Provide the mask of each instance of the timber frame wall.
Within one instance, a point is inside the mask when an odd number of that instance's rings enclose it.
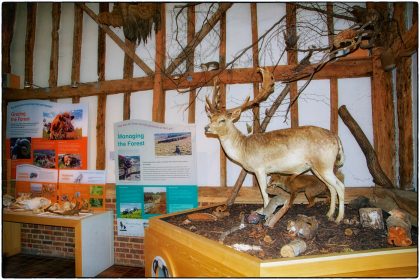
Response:
[[[205,71],[193,73],[194,49],[219,21],[220,22],[221,38],[219,53],[220,68],[226,65],[226,12],[233,4],[220,2],[218,9],[201,29],[195,33],[195,6],[188,7],[187,45],[182,53],[165,69],[165,48],[166,28],[164,23],[156,33],[156,48],[155,71],[149,68],[135,53],[135,45],[127,40],[123,41],[107,26],[99,24],[97,15],[81,1],[75,4],[73,53],[71,81],[79,85],[75,89],[71,85],[57,86],[58,66],[58,56],[61,3],[52,3],[52,38],[49,81],[49,88],[31,88],[19,89],[3,88],[2,103],[3,120],[1,128],[5,131],[5,110],[9,101],[28,99],[45,99],[54,100],[64,98],[72,98],[73,102],[78,104],[80,97],[98,96],[96,138],[97,136],[97,152],[96,169],[100,170],[105,168],[105,137],[106,101],[109,94],[124,93],[123,120],[130,119],[130,98],[131,92],[147,90],[153,90],[153,104],[152,121],[165,122],[165,91],[180,88],[204,86]],[[373,49],[370,56],[350,56],[325,66],[313,79],[330,79],[331,113],[330,129],[337,134],[338,128],[338,95],[337,80],[341,78],[371,77],[372,91],[372,106],[374,137],[374,147],[382,167],[393,183],[404,189],[411,189],[414,171],[413,160],[413,124],[411,78],[416,79],[417,73],[411,73],[411,57],[402,55],[417,51],[418,39],[417,3],[413,3],[412,27],[408,30],[403,29],[401,35],[405,44],[397,40],[391,48],[397,56],[396,85],[397,100],[396,107],[398,124],[395,123],[391,73],[382,69],[380,59],[381,49]],[[84,13],[98,23],[98,82],[80,84],[80,74],[83,21]],[[258,66],[258,48],[257,7],[256,3],[250,3],[253,47],[253,68],[237,68],[222,71],[219,76],[221,83],[221,92],[225,99],[226,84],[253,83],[254,92],[258,92],[259,77],[253,74]],[[2,31],[2,74],[11,73],[10,51],[12,42],[16,8],[15,3],[3,3]],[[27,25],[25,47],[25,73],[24,80],[32,85],[37,2],[27,3]],[[105,80],[106,35],[110,37],[125,53],[124,61],[123,80]],[[220,202],[228,197],[230,191],[226,187],[226,157],[221,150],[220,157],[220,188],[212,188],[200,187],[199,198],[201,204]],[[293,70],[297,63],[297,52],[288,52],[287,57],[288,64],[268,68],[274,71],[275,81],[283,81],[285,76]],[[393,3],[393,16],[401,28],[405,26],[405,10],[407,3]],[[171,77],[173,72],[182,61],[187,61],[187,70],[193,80],[180,79],[175,82]],[[287,26],[293,27],[296,22],[296,8],[303,8],[298,3],[287,3]],[[115,184],[107,184],[107,197],[109,206],[115,208]],[[190,104],[188,118],[189,123],[195,123],[194,89],[190,93]],[[297,101],[291,108],[291,127],[299,126]],[[327,18],[329,31],[333,29],[332,3],[327,3]],[[5,133],[3,133],[3,174],[3,191],[6,183]],[[133,62],[147,74],[143,77],[133,78]],[[259,197],[257,187],[244,191],[246,198]],[[380,9],[388,9],[388,3],[370,3],[366,5]],[[297,95],[297,85],[294,81],[290,86],[290,94],[291,98]],[[109,11],[109,3],[101,2],[99,6],[100,12]],[[165,22],[165,3],[161,7],[161,22]],[[255,121],[254,130],[259,131],[259,122]],[[395,135],[395,127],[398,127],[398,144]],[[399,170],[395,170],[398,156],[399,158]],[[296,32],[295,28],[287,28],[292,32]],[[255,195],[247,195],[248,191]]]

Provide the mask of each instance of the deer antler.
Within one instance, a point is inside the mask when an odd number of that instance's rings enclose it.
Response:
[[[250,97],[248,96],[243,104],[240,106],[227,110],[228,113],[234,111],[240,108],[242,112],[262,102],[267,99],[270,94],[274,92],[274,78],[273,73],[272,73],[268,70],[264,68],[258,68],[258,70],[257,71],[261,73],[263,78],[263,81],[260,89],[258,95],[254,97],[254,99],[250,101]]]
[[[219,108],[220,102],[220,89],[219,82],[220,82],[218,77],[215,77],[214,80],[214,84],[212,96],[212,101],[209,100],[208,96],[206,96],[206,107],[205,105],[206,112],[210,113],[208,114],[213,114],[220,110],[220,106]]]

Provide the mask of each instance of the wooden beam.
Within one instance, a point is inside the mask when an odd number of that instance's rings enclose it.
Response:
[[[415,22],[412,27],[408,31],[403,34],[403,43],[400,39],[395,41],[391,47],[394,54],[397,59],[397,60],[402,57],[405,56],[409,56],[418,50],[418,22]]]
[[[395,141],[394,116],[394,109],[392,93],[392,86],[391,75],[389,72],[385,72],[382,67],[380,57],[382,50],[378,48],[373,48],[372,69],[373,73],[372,80],[372,115],[374,138],[374,148],[378,156],[379,162],[385,173],[395,186],[395,162],[396,158]],[[382,9],[386,8],[387,3],[378,3],[367,3],[368,8],[372,7]]]
[[[332,78],[334,79],[330,79],[330,131],[338,135],[338,79],[336,78]]]
[[[205,37],[213,28],[217,23],[223,15],[233,4],[231,3],[223,3],[221,2],[218,9],[206,23],[202,27],[200,31],[196,33],[195,39],[183,49],[177,57],[171,63],[166,70],[166,74],[171,75],[176,68],[187,58],[190,53],[194,51],[195,48]]]
[[[413,163],[413,123],[412,100],[412,91],[411,86],[412,82],[411,63],[412,65],[411,57],[402,57],[397,61],[396,76],[397,110],[397,115],[399,138],[398,145],[399,167],[399,186],[401,189],[408,190],[413,188],[413,176],[414,172]],[[405,8],[408,3],[401,2],[397,3],[394,3],[394,19],[398,24],[401,33],[405,35],[406,30],[405,23]]]
[[[80,73],[81,51],[82,44],[83,22],[83,12],[79,5],[75,4],[74,7],[74,19],[73,42],[73,55],[72,64],[71,81],[72,85],[78,86],[80,82]],[[76,97],[78,96],[72,98],[73,103],[79,103],[80,97]]]
[[[296,22],[296,5],[293,3],[286,3],[286,32],[288,37],[291,36],[297,37]],[[299,127],[298,101],[296,100],[291,107],[291,127]],[[298,64],[297,50],[288,50],[287,53],[287,60],[288,64]],[[298,97],[298,91],[297,82],[291,82],[290,85],[290,103]]]
[[[10,49],[13,37],[13,32],[15,21],[16,7],[16,3],[8,3],[6,2],[2,4],[2,74],[7,73],[11,73],[10,54]],[[6,138],[7,114],[7,101],[2,98],[2,119],[1,126],[3,132],[1,137],[3,145],[2,146],[2,190],[3,194],[10,194],[9,189],[10,184],[8,176],[6,175],[10,173],[11,168],[9,164],[10,160],[6,159],[6,149],[10,149],[6,145]]]
[[[189,7],[188,5],[187,16],[187,44],[192,44],[190,43],[194,40],[195,32],[195,7],[194,5],[190,5]],[[191,89],[189,93],[189,98],[188,119],[188,123],[195,123],[196,101],[195,103],[196,97],[196,91],[195,89]],[[194,72],[194,52],[191,52],[188,57],[186,62],[187,72],[192,73]]]
[[[250,3],[251,21],[252,48],[253,67],[256,69],[259,67],[259,57],[258,34],[258,28],[257,7],[257,3]],[[253,115],[253,133],[261,133],[260,120],[260,106],[258,105],[252,109]],[[253,95],[255,99],[259,92],[259,83],[255,82],[253,84]],[[252,176],[252,185],[254,188],[258,188],[258,182],[255,176]]]
[[[150,69],[146,63],[138,57],[136,53],[130,50],[128,46],[126,46],[122,40],[107,26],[99,23],[98,16],[88,7],[84,4],[82,3],[78,3],[75,5],[80,5],[81,8],[98,24],[100,28],[102,28],[111,39],[126,53],[129,57],[133,59],[134,63],[136,63],[148,76],[152,76],[154,74],[152,69]]]
[[[223,12],[220,17],[220,34],[219,57],[219,67],[223,69],[226,65],[226,12]],[[219,154],[220,164],[220,186],[224,187],[227,186],[227,157],[221,145],[219,145],[220,150]],[[220,90],[219,88],[220,96],[220,102],[222,107],[225,106],[226,108],[226,84],[220,82]]]
[[[330,131],[338,135],[338,79],[333,77],[330,81]],[[333,9],[333,3],[329,2],[327,4],[327,20],[328,36],[329,46],[333,46],[334,32]]]
[[[4,2],[2,5],[2,73],[11,73],[10,54],[10,49],[13,37],[14,32],[13,31],[15,22],[16,8],[16,3],[8,2]]]
[[[50,70],[49,77],[49,87],[52,88],[57,86],[58,72],[59,50],[59,31],[60,27],[61,9],[61,3],[52,3],[52,28],[51,35],[52,39],[51,44]]]
[[[153,101],[152,120],[156,122],[165,123],[165,91],[163,87],[163,79],[165,63],[166,45],[166,14],[165,3],[161,3],[161,22],[159,30],[157,30],[156,35],[156,44],[155,67],[155,74],[153,86]]]
[[[25,83],[29,83],[29,85],[33,85],[33,69],[34,51],[35,39],[36,21],[37,7],[37,3],[27,2],[27,22],[26,29],[25,52]]]
[[[153,88],[153,77],[138,77],[138,78],[92,82],[79,85],[78,89],[75,89],[70,86],[62,86],[50,89],[46,88],[24,89],[20,90],[16,89],[3,89],[3,98],[7,101],[29,99],[34,98],[38,99],[67,98],[75,96],[87,97],[85,96],[116,94],[128,91],[132,92],[149,90]],[[370,57],[365,58],[343,59],[326,65],[319,73],[315,74],[314,79],[344,78],[369,77],[372,75],[372,61]],[[254,68],[237,68],[233,69],[228,69],[222,72],[218,71],[211,71],[220,78],[221,83],[230,84],[247,84],[255,82],[262,82],[261,76],[255,72]],[[191,82],[183,78],[177,81],[167,77],[163,78],[163,88],[166,90],[193,88],[205,86],[212,86],[212,78],[210,79],[208,73],[200,72],[190,74]],[[275,81],[279,82],[283,81],[294,74],[293,70],[297,65],[279,65],[275,67],[273,66],[266,67],[274,74]],[[310,65],[308,69],[312,69]]]
[[[105,136],[106,108],[107,95],[99,95],[98,98],[97,114],[96,137],[97,148],[96,169],[99,170],[105,170],[106,166],[106,159]],[[97,65],[98,79],[100,81],[105,81],[105,68],[106,46],[106,34],[104,30],[98,27],[98,67]],[[109,3],[101,2],[99,5],[99,12],[109,12]]]
[[[124,57],[124,61],[123,78],[125,79],[134,77],[133,76],[133,61],[126,53]],[[129,120],[130,118],[130,106],[131,92],[129,91],[124,93],[123,115],[123,120]],[[134,52],[136,47],[135,43],[131,42],[130,40],[126,39],[125,42],[128,47]]]
[[[394,116],[394,108],[392,94],[392,85],[390,73],[384,71],[381,64],[380,55],[382,51],[378,49],[373,49],[373,65],[372,88],[372,104],[374,139],[374,148],[378,155],[378,159],[386,174],[396,186],[394,171],[396,155],[395,152],[395,141]]]

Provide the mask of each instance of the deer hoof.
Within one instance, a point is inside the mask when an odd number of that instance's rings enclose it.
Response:
[[[257,224],[262,220],[264,216],[254,211],[255,212],[253,212],[249,215],[247,219],[248,223],[253,224]]]
[[[334,221],[334,219],[332,215],[328,215],[327,213],[328,220],[330,221]]]

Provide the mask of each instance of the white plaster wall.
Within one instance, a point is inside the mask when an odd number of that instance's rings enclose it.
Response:
[[[198,89],[196,105],[197,157],[197,172],[198,184],[202,186],[220,186],[220,165],[219,161],[220,147],[218,139],[207,137],[204,133],[204,128],[208,123],[208,118],[204,111],[204,97],[212,92],[211,88]],[[345,104],[367,134],[372,139],[372,128],[369,78],[339,79],[339,103]],[[42,86],[48,86],[50,50],[51,46],[51,3],[39,2],[38,7],[37,34],[34,65],[34,83]],[[298,101],[300,124],[314,124],[329,128],[329,117],[328,102],[329,85],[328,81],[313,81],[303,93],[303,98]],[[250,8],[248,3],[235,3],[227,15],[227,62],[231,61],[233,56],[251,44]],[[59,49],[59,68],[58,85],[69,85],[71,80],[74,4],[69,2],[62,2]],[[347,186],[364,186],[372,184],[364,157],[353,137],[346,130],[340,119],[339,134],[343,141],[347,160],[344,169]],[[83,20],[83,30],[81,82],[97,82],[97,25],[85,14]],[[106,128],[105,135],[107,182],[115,182],[114,172],[115,164],[110,158],[110,152],[114,151],[113,132],[113,124],[122,120],[123,110],[123,94],[108,95],[106,107]],[[18,3],[15,31],[11,47],[12,72],[21,76],[23,86],[26,24],[26,3]],[[113,40],[106,36],[106,71],[105,76],[106,80],[123,79],[124,53]],[[168,123],[188,123],[188,115],[185,109],[188,99],[188,93],[180,95],[175,91],[168,91],[166,97],[166,109],[165,118]],[[219,24],[199,45],[195,51],[195,71],[201,71],[199,64],[219,59]],[[262,66],[277,63],[286,64],[286,56],[281,56],[283,46],[282,31],[277,29],[277,34],[261,44],[259,61]],[[260,35],[285,14],[285,3],[258,3],[258,27]],[[131,119],[151,120],[153,100],[152,90],[141,92],[134,92],[131,96]],[[96,129],[97,97],[87,97],[80,100],[89,104],[89,150],[88,167],[93,170],[96,165]],[[251,83],[244,85],[231,85],[227,87],[227,107],[237,105],[253,92]],[[266,131],[276,129],[290,127],[290,112],[284,120],[289,100],[288,96],[279,108]],[[170,8],[180,4],[172,3],[167,6],[166,14],[168,35],[166,44],[169,55],[166,64],[177,55],[173,37],[169,32],[174,29],[173,12]],[[155,42],[154,31],[146,45],[140,45],[135,52],[143,59],[150,68],[154,70]],[[196,31],[200,30],[209,7],[213,5],[211,16],[217,9],[217,3],[206,3],[196,6]],[[264,112],[285,86],[276,82],[275,93],[266,101],[261,104],[261,118],[265,117]],[[233,185],[241,169],[235,164],[228,161],[228,185]],[[235,65],[235,67],[248,67],[252,65],[252,53],[251,48]],[[251,123],[251,112],[245,112],[238,123],[239,130],[246,132],[246,122]],[[138,66],[134,64],[134,78],[146,75]],[[124,40],[122,28],[111,28],[123,40]],[[96,14],[99,9],[98,3],[87,4]],[[181,44],[185,44],[185,32],[179,34]],[[250,186],[252,181],[249,175],[244,184]],[[66,98],[58,101],[70,103],[72,99]],[[302,42],[306,47],[311,42]]]
[[[61,3],[61,12],[59,34],[59,43],[58,76],[58,80],[57,82],[58,86],[68,85],[71,84],[71,77],[73,45],[74,16],[74,3]],[[84,75],[81,74],[81,79],[84,79]],[[84,45],[84,39],[82,43]],[[84,32],[83,34],[88,34]]]
[[[22,89],[24,84],[25,64],[25,46],[26,28],[26,18],[27,16],[26,3],[18,3],[16,10],[16,19],[25,19],[25,20],[15,20],[14,34],[13,39],[11,43],[11,72],[21,77],[20,82]]]
[[[37,10],[37,16],[36,35],[34,49],[33,79],[33,83],[41,87],[48,87],[48,78],[44,79],[46,75],[48,77],[50,69],[50,61],[51,37],[52,23],[51,19],[52,3],[46,3]]]
[[[216,138],[212,138],[205,135],[204,128],[209,122],[209,120],[204,109],[205,105],[205,96],[211,94],[213,88],[206,87],[199,91],[196,101],[196,113],[195,117],[196,131],[197,155],[197,182],[199,186],[220,186],[220,161],[219,163],[220,147],[219,140]]]
[[[351,79],[338,79],[338,89],[339,95],[338,106],[345,105],[350,113],[359,125],[372,145],[373,145],[372,107],[371,100],[371,87],[370,78],[355,78]],[[342,141],[345,157],[345,162],[342,168],[345,178],[345,186],[374,186],[371,174],[369,172],[367,167],[366,158],[356,140],[342,120],[339,117],[339,136]]]
[[[322,127],[330,130],[330,99],[329,80],[312,80],[305,89],[300,95],[298,99],[298,103],[299,123],[300,126],[309,125]],[[298,81],[298,90],[300,90],[304,85],[306,81]]]
[[[275,64],[283,65],[287,64],[287,57],[286,53],[282,55],[284,48],[284,41],[283,36],[271,36],[267,35],[264,39],[259,42],[259,50],[262,50],[259,54],[259,66],[277,65]],[[286,3],[273,3],[269,5],[265,3],[258,3],[257,6],[258,33],[260,37],[263,34],[269,29],[277,22],[284,16],[283,22],[285,22],[286,7]]]

